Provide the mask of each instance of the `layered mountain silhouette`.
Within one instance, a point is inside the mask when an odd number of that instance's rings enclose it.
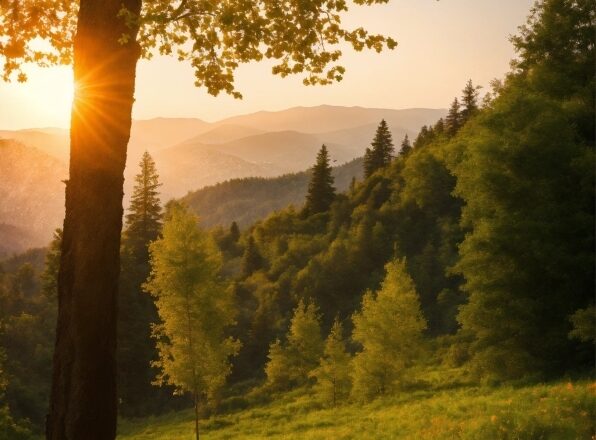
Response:
[[[323,142],[328,146],[334,167],[341,165],[363,155],[366,147],[370,144],[379,121],[383,118],[389,123],[397,146],[406,133],[414,137],[422,125],[433,123],[447,112],[441,109],[410,109],[400,110],[329,106],[298,107],[276,112],[260,112],[228,118],[217,122],[209,122],[192,118],[161,118],[133,121],[125,175],[125,195],[130,193],[138,169],[137,165],[144,151],[148,151],[155,159],[162,184],[162,201],[185,196],[189,192],[232,179],[253,177],[270,178],[285,175],[283,183],[289,179],[288,174],[307,170],[314,162],[316,153]],[[69,134],[67,130],[54,128],[33,128],[24,130],[0,130],[0,205],[0,254],[19,252],[29,247],[46,245],[54,229],[62,225],[64,186],[61,181],[67,176],[69,150]],[[285,194],[268,208],[256,209],[246,216],[246,223],[281,207],[287,202],[296,203],[298,197]],[[211,210],[219,210],[218,200],[212,200]],[[227,223],[231,216],[220,215],[221,223]],[[209,220],[208,225],[218,224],[219,220]],[[205,213],[206,205],[202,204],[198,210]],[[281,185],[289,191],[290,185]],[[242,184],[235,181],[235,188]]]

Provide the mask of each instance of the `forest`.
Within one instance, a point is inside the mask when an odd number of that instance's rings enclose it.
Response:
[[[168,438],[216,437],[218,430],[238,422],[249,430],[228,435],[249,438],[269,437],[249,424],[263,405],[300,403],[295,418],[319,413],[321,422],[333,426],[334,413],[345,425],[354,419],[354,432],[322,431],[311,438],[382,438],[382,428],[359,426],[357,404],[371,412],[374,404],[411,419],[441,412],[441,404],[431,400],[425,410],[413,396],[468,401],[471,421],[478,392],[503,400],[519,396],[519,415],[497,423],[488,412],[481,421],[460,426],[448,421],[433,428],[404,427],[407,438],[593,438],[596,397],[593,379],[596,312],[594,302],[594,194],[595,98],[594,9],[590,1],[540,1],[512,41],[517,53],[508,74],[485,91],[469,80],[450,104],[447,116],[421,129],[415,138],[393,139],[386,121],[380,121],[364,157],[345,166],[360,177],[351,180],[331,166],[327,147],[323,144],[309,172],[275,179],[244,179],[225,183],[162,204],[158,169],[147,152],[141,160],[122,232],[117,334],[118,404],[123,439],[167,438],[165,432],[135,436],[151,423],[187,423]],[[43,432],[50,390],[57,307],[57,282],[62,232],[58,230],[48,248],[31,250],[0,262],[0,439],[39,439]],[[531,390],[535,390],[548,405],[534,412]],[[238,200],[238,193],[250,194],[250,203],[225,203],[225,199]],[[559,388],[569,393],[564,403],[555,399]],[[308,438],[297,427],[293,438]],[[271,430],[276,422],[261,420]],[[273,430],[270,436],[292,434]],[[237,414],[234,423],[225,414]]]

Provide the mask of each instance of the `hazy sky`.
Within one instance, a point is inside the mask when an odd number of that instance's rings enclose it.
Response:
[[[388,108],[429,107],[434,108],[447,107],[469,78],[486,87],[491,79],[502,76],[509,68],[509,60],[515,55],[508,38],[525,19],[534,0],[391,0],[389,4],[369,7],[354,7],[344,21],[351,27],[362,25],[372,31],[392,36],[399,44],[395,50],[381,53],[346,51],[342,63],[348,70],[342,82],[331,86],[304,87],[299,77],[279,78],[270,74],[271,63],[265,62],[242,66],[237,73],[237,86],[244,96],[244,100],[236,100],[224,95],[215,98],[194,87],[192,68],[171,58],[157,58],[139,63],[134,117],[138,119],[157,117],[196,117],[210,121],[233,115],[261,110],[279,110],[295,106],[313,106],[323,104]],[[64,67],[47,69],[29,68],[30,80],[24,84],[9,84],[0,82],[0,129],[13,129],[31,127],[68,126],[71,95],[71,69]]]

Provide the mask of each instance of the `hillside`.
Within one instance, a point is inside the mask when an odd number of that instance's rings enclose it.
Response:
[[[29,247],[47,243],[54,229],[61,226],[64,207],[64,186],[62,182],[67,176],[67,169],[64,163],[35,148],[28,147],[16,141],[0,140],[0,201],[0,254],[6,254],[23,250]]]
[[[397,145],[405,134],[414,135],[423,124],[429,124],[445,114],[445,110],[423,109],[389,110],[354,107],[319,106],[315,107],[300,107],[274,112],[259,112],[235,117],[212,123],[193,118],[160,118],[133,121],[125,171],[124,204],[128,206],[128,200],[142,153],[147,151],[154,156],[161,182],[161,198],[164,203],[173,198],[182,197],[189,192],[230,180],[251,177],[274,177],[302,171],[311,167],[318,150],[323,142],[329,147],[333,164],[341,164],[362,156],[373,137],[378,122],[383,118],[387,119]],[[0,223],[4,249],[22,250],[29,246],[45,246],[50,239],[53,228],[61,223],[59,219],[63,206],[63,186],[55,184],[66,177],[68,158],[69,135],[67,130],[55,128],[0,131],[0,139],[17,141],[21,146],[21,153],[10,158],[14,161],[7,179],[1,184],[3,188],[12,188],[10,196],[0,200]],[[228,221],[231,215],[246,224],[290,203],[301,203],[304,197],[305,177],[298,177],[300,182],[293,193],[265,203],[252,204],[263,197],[242,196],[244,200],[212,199],[208,207],[197,202],[202,212],[212,212],[206,220],[209,225]],[[33,176],[35,170],[61,169],[54,173],[53,183],[46,185],[45,176]],[[349,173],[344,183],[338,181],[339,189],[345,189],[354,173]],[[292,178],[287,176],[282,180],[284,191],[291,186]],[[7,166],[8,161],[6,156],[0,159]],[[33,206],[38,212],[32,213]]]
[[[218,225],[226,226],[235,221],[242,227],[248,226],[273,212],[291,205],[300,206],[304,203],[311,171],[306,171],[273,178],[258,178],[254,177],[227,181],[189,193],[183,200],[188,204],[189,208],[199,216],[202,224],[209,227]],[[348,163],[334,168],[335,186],[340,193],[347,190],[353,177],[360,179],[362,175],[362,159],[356,159]]]
[[[343,404],[335,408],[327,407],[302,390],[265,400],[243,396],[230,398],[227,411],[201,421],[199,430],[203,439],[299,439],[322,440],[336,439],[415,440],[490,439],[590,439],[593,427],[595,396],[593,383],[582,381],[518,387],[506,386],[499,388],[455,384],[442,388],[436,383],[433,390],[404,392],[392,397],[386,397],[364,405],[356,403]],[[122,423],[118,440],[152,440],[192,438],[195,426],[191,410],[160,417]]]

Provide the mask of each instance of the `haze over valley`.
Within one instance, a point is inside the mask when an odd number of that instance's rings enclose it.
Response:
[[[189,192],[232,179],[255,177],[274,177],[305,171],[313,165],[317,151],[323,143],[328,146],[333,166],[339,166],[363,155],[373,138],[376,127],[381,119],[387,120],[397,146],[406,133],[412,138],[423,125],[432,124],[447,112],[442,109],[405,109],[401,110],[330,106],[298,107],[276,112],[260,112],[233,117],[212,123],[192,118],[158,118],[133,122],[125,176],[125,205],[137,172],[137,165],[144,151],[148,151],[154,157],[160,176],[162,201],[183,197]],[[64,181],[68,174],[69,140],[68,130],[56,128],[33,128],[24,130],[0,130],[0,200],[0,254],[5,255],[48,244],[54,229],[61,226],[64,203]],[[213,199],[208,212],[197,212],[211,225],[227,222],[231,212],[238,212],[242,224],[254,220],[276,209],[301,200],[306,191],[307,177],[296,177],[301,183],[290,190],[286,183],[280,188],[288,188],[276,203],[271,201],[248,211],[234,209],[221,214],[221,208]],[[352,177],[361,174],[360,167],[351,166],[345,169],[339,188],[344,190]],[[241,201],[226,201],[248,205],[252,204],[245,199]]]

